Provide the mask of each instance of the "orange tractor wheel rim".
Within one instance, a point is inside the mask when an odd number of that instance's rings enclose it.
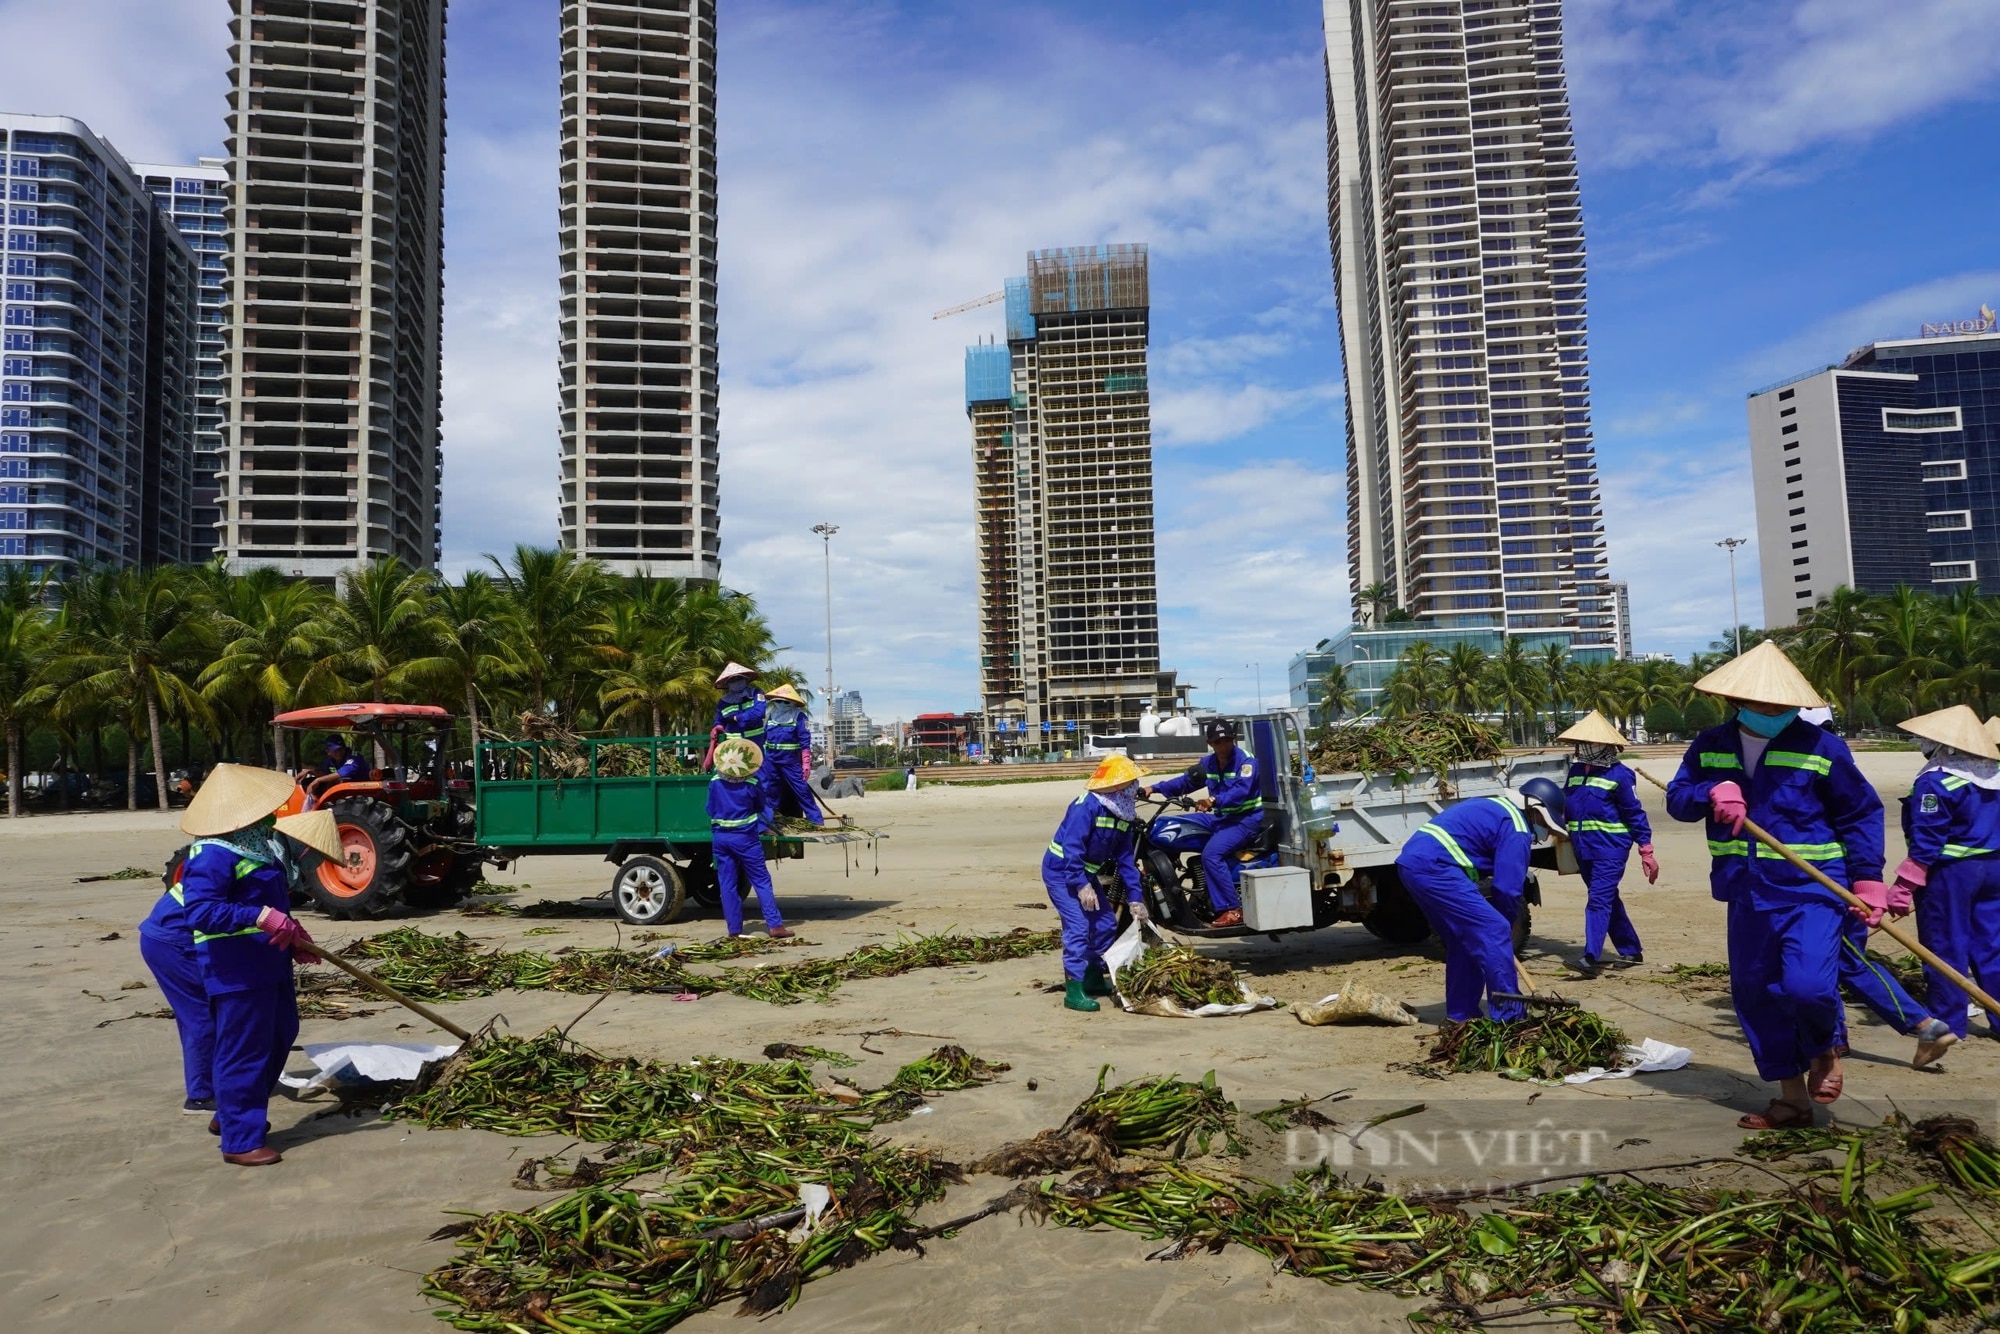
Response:
[[[376,852],[373,840],[365,830],[358,826],[343,824],[338,827],[345,860],[338,864],[329,859],[320,865],[318,873],[322,886],[337,897],[352,897],[359,894],[372,883],[376,866]]]

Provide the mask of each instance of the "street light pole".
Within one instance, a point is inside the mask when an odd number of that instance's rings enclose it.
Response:
[[[1257,711],[1261,714],[1264,710],[1264,703],[1261,688],[1261,662],[1253,664],[1245,664],[1245,666],[1253,668],[1255,675],[1257,706]]]
[[[834,686],[831,597],[830,546],[831,537],[839,531],[838,525],[823,523],[813,526],[812,531],[823,538],[825,596],[826,669],[825,712],[828,758],[830,764],[835,752],[832,711]]]
[[[1727,549],[1729,559],[1732,599],[1732,623],[1736,656],[1742,656],[1741,623],[1738,599],[1735,557],[1737,548],[1747,543],[1747,539],[1733,537],[1718,541],[1716,545]]]

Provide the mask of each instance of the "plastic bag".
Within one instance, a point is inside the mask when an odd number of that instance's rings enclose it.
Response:
[[[1400,1026],[1415,1026],[1421,1021],[1399,1001],[1350,977],[1340,991],[1315,1002],[1296,1002],[1290,1008],[1290,1012],[1303,1023],[1310,1025],[1379,1023]]]
[[[1149,934],[1162,943],[1171,943],[1157,927],[1135,918],[1102,957],[1121,1005],[1129,1013],[1181,1018],[1234,1016],[1279,1007],[1276,998],[1256,994],[1239,977],[1238,982],[1244,998],[1243,1002],[1235,1005],[1207,1004],[1191,1009],[1167,997],[1156,997],[1135,1004],[1119,985],[1120,974],[1131,967],[1146,951],[1145,935]]]

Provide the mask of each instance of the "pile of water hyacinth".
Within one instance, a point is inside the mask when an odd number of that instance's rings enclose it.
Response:
[[[809,1063],[786,1059],[759,1064],[712,1058],[675,1065],[602,1057],[554,1035],[478,1043],[394,1114],[435,1126],[474,1125],[515,1134],[563,1133],[611,1147],[551,1178],[572,1193],[535,1209],[498,1211],[446,1228],[460,1252],[425,1283],[445,1319],[464,1330],[661,1330],[728,1300],[756,1313],[790,1304],[813,1277],[892,1248],[917,1250],[993,1214],[1013,1212],[1060,1227],[1121,1229],[1163,1243],[1162,1258],[1240,1244],[1297,1276],[1370,1286],[1424,1302],[1412,1322],[1447,1329],[1538,1313],[1565,1313],[1586,1329],[1905,1331],[1973,1319],[1994,1296],[2000,1250],[1965,1256],[1927,1233],[1919,1223],[1937,1183],[1872,1196],[1864,1137],[1830,1139],[1845,1161],[1772,1191],[1653,1183],[1630,1171],[1559,1190],[1499,1189],[1474,1213],[1447,1195],[1399,1197],[1316,1170],[1275,1186],[1192,1158],[1239,1151],[1237,1113],[1212,1080],[1151,1079],[1095,1089],[1060,1127],[973,1166],[1039,1177],[948,1223],[919,1228],[913,1215],[963,1174],[929,1153],[877,1143],[870,1132],[909,1111],[908,1094],[988,1082],[1006,1069],[947,1047],[905,1067],[885,1088],[842,1100],[816,1085]],[[1953,1124],[1911,1139],[1941,1155],[1971,1145],[1977,1133]],[[1067,1137],[1088,1148],[1080,1157],[1020,1152]]]
[[[1224,961],[1203,956],[1187,946],[1158,944],[1150,947],[1118,976],[1119,988],[1125,999],[1136,1004],[1155,999],[1170,999],[1186,1007],[1195,1008],[1208,1004],[1233,1005],[1243,1004],[1244,994],[1234,969]]]
[[[978,965],[1046,953],[1060,945],[1060,932],[1034,932],[1025,928],[990,936],[947,934],[911,937],[865,946],[840,956],[701,973],[690,966],[773,952],[805,943],[746,937],[684,946],[664,955],[644,950],[566,948],[555,952],[486,950],[465,934],[435,935],[407,926],[360,940],[342,950],[344,956],[364,963],[384,983],[417,1000],[437,1001],[480,996],[507,989],[544,990],[583,994],[616,990],[708,994],[727,993],[781,1005],[828,998],[846,981],[890,976],[924,968]]]

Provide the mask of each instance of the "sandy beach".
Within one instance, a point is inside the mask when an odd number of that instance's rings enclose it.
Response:
[[[180,1114],[179,1055],[169,1020],[141,1016],[163,1005],[139,957],[135,927],[160,892],[157,879],[76,884],[77,877],[157,865],[181,841],[170,818],[147,812],[0,821],[0,1042],[10,1061],[0,1094],[11,1145],[0,1165],[0,1281],[11,1326],[76,1330],[437,1330],[419,1284],[454,1248],[424,1239],[454,1212],[529,1207],[541,1200],[510,1185],[518,1158],[566,1143],[413,1128],[373,1116],[319,1117],[322,1105],[274,1099],[271,1113],[283,1165],[255,1172],[224,1166],[200,1119]],[[1228,1096],[1249,1103],[1352,1090],[1325,1110],[1423,1103],[1448,1124],[1595,1126],[1597,1151],[1630,1165],[1730,1152],[1741,1139],[1735,1117],[1766,1102],[1720,985],[1677,983],[1663,967],[1723,959],[1723,910],[1708,896],[1701,829],[1667,821],[1654,791],[1641,788],[1656,823],[1662,883],[1649,889],[1633,865],[1625,897],[1647,948],[1645,964],[1559,987],[1628,1031],[1692,1048],[1694,1061],[1680,1072],[1549,1090],[1474,1075],[1436,1081],[1385,1067],[1414,1059],[1443,1006],[1437,947],[1385,947],[1357,926],[1209,947],[1282,1001],[1319,998],[1353,976],[1408,1000],[1425,1028],[1306,1027],[1282,1011],[1208,1022],[1069,1012],[1044,987],[1061,977],[1055,955],[846,984],[829,1003],[778,1007],[723,994],[687,1004],[659,995],[613,995],[582,1020],[573,1036],[605,1051],[674,1060],[710,1053],[755,1060],[767,1042],[810,1042],[862,1057],[849,1077],[871,1087],[946,1038],[1014,1069],[993,1086],[943,1096],[892,1133],[962,1160],[1059,1122],[1110,1062],[1121,1078],[1214,1070]],[[913,1254],[890,1253],[807,1286],[797,1307],[773,1320],[798,1330],[1009,1330],[1047,1323],[1107,1330],[1404,1329],[1402,1300],[1281,1275],[1241,1248],[1159,1264],[1144,1237],[1040,1228],[1003,1215]],[[827,846],[776,869],[786,919],[821,953],[838,953],[904,932],[1052,929],[1037,858],[1076,783],[870,794],[854,812],[891,836],[855,866]],[[1908,1069],[1911,1042],[1855,1008],[1843,1119],[1865,1123],[1921,1101],[1993,1102],[2000,1045],[1971,1040],[1932,1074]],[[514,948],[630,943],[615,918],[542,920],[445,913],[416,920]],[[1528,966],[1541,984],[1555,984],[1580,935],[1583,891],[1576,878],[1546,879]],[[467,1027],[499,1014],[523,1035],[573,1019],[590,998],[512,992],[439,1007]],[[530,859],[493,878],[521,886],[519,901],[575,898],[605,889],[611,868],[590,858]],[[306,1021],[301,1040],[443,1040],[413,1016],[390,1007],[363,1019]],[[1915,754],[1875,754],[1862,763],[1891,804],[1890,866],[1903,855],[1892,812],[1918,766]],[[943,1218],[971,1209],[1006,1184],[975,1177],[925,1216]],[[328,946],[399,923],[349,925],[306,914],[306,925]],[[667,929],[692,941],[720,934],[718,919],[698,916]],[[689,1330],[735,1328],[728,1306],[689,1322]]]

